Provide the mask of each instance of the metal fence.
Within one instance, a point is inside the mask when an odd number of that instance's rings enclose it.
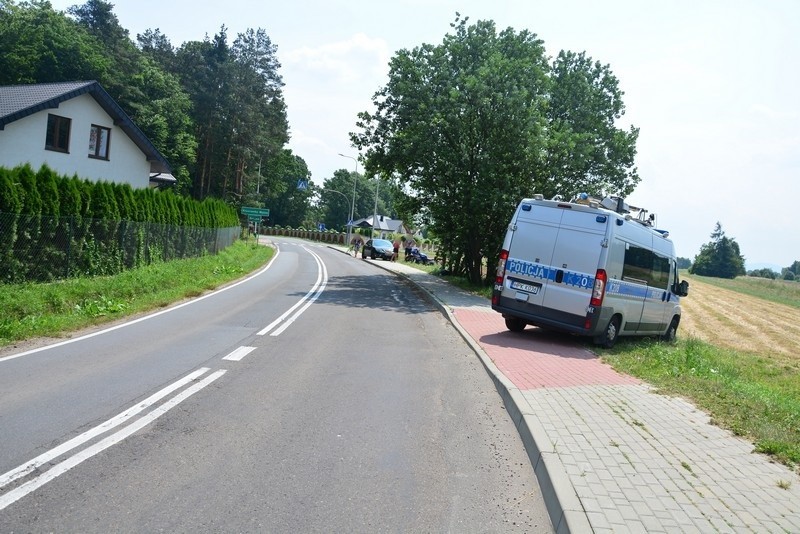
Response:
[[[51,217],[0,213],[0,283],[43,282],[79,276],[109,275],[158,262],[215,254],[231,244],[240,237],[242,229],[238,226],[220,229],[178,226],[144,222],[100,220],[76,217]]]

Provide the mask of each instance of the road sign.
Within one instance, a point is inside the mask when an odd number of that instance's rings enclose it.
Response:
[[[271,210],[263,208],[246,207],[242,207],[241,212],[243,215],[265,217],[269,216]]]
[[[248,215],[248,221],[251,222],[262,222],[262,217],[264,216],[258,215]]]

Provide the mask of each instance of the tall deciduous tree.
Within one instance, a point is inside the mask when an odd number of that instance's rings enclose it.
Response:
[[[702,245],[700,252],[695,258],[689,272],[698,275],[732,279],[737,276],[746,274],[744,266],[745,260],[734,238],[728,238],[722,229],[721,223],[717,222],[714,230],[711,234],[711,242]]]
[[[567,198],[573,198],[582,191],[597,195],[612,192],[622,196],[630,194],[639,180],[634,164],[636,142],[639,130],[631,126],[627,131],[617,128],[615,123],[625,112],[618,83],[609,66],[594,62],[583,53],[561,51],[552,65],[549,103],[547,107],[546,170],[548,179],[537,182],[538,191],[548,198],[557,195]]]
[[[472,282],[480,281],[486,257],[491,263],[497,258],[508,219],[519,200],[536,192],[567,195],[577,192],[625,194],[639,181],[632,166],[637,131],[621,132],[612,123],[624,112],[616,81],[608,68],[596,65],[584,56],[564,53],[550,67],[542,41],[528,31],[517,32],[509,28],[498,33],[490,20],[470,25],[458,15],[452,29],[439,46],[424,44],[412,50],[401,50],[391,59],[389,81],[372,99],[377,111],[359,113],[358,132],[350,135],[354,145],[365,154],[367,174],[378,173],[401,184],[405,196],[396,203],[403,219],[421,218],[440,239],[450,270],[466,273]]]
[[[17,4],[8,0],[0,0],[0,81],[0,85],[70,81],[75,80],[104,79],[112,60],[105,55],[97,40],[72,20],[53,10],[49,2],[25,2]]]

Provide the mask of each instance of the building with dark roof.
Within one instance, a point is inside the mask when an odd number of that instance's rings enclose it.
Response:
[[[44,164],[61,174],[97,181],[127,183],[136,188],[175,183],[169,163],[124,111],[96,81],[81,81],[7,86],[0,87],[0,166],[9,168],[28,163],[36,170]]]
[[[408,234],[409,232],[405,226],[403,221],[399,219],[393,219],[388,216],[382,215],[378,215],[377,217],[371,216],[354,221],[353,226],[360,228],[372,228],[373,232],[377,233],[378,237],[384,238],[391,234]]]

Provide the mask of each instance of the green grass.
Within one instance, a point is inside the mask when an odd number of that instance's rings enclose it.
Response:
[[[273,249],[239,241],[217,255],[155,264],[111,277],[79,278],[44,284],[0,285],[0,308],[3,312],[0,322],[0,347],[28,338],[58,336],[81,328],[105,323],[133,314],[167,306],[184,298],[196,296],[243,276],[263,265],[273,255]]]
[[[726,279],[691,275],[682,273],[681,276],[687,279],[690,283],[690,296],[691,294],[691,281],[695,279],[701,282],[769,301],[782,304],[800,309],[800,281],[775,280],[753,277],[738,277],[734,279]]]

